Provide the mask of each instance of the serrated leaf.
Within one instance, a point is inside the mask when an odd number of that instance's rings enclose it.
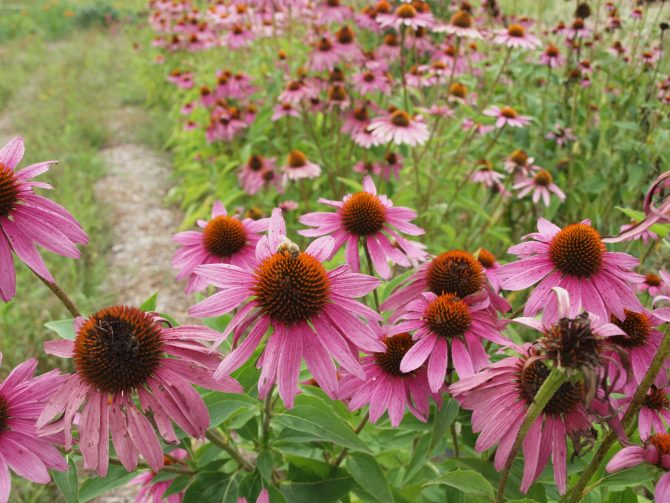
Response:
[[[328,441],[355,451],[368,451],[367,445],[359,439],[350,426],[331,408],[327,402],[317,397],[305,395],[299,395],[296,399],[296,403],[293,409],[284,412],[276,416],[274,420],[277,424],[296,430],[317,440]]]
[[[368,454],[362,453],[350,453],[347,459],[346,465],[349,472],[360,487],[381,503],[394,503],[394,498],[392,492],[383,470],[375,458]]]

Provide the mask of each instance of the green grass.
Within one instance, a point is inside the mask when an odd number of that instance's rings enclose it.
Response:
[[[78,30],[56,42],[47,42],[40,34],[21,37],[4,44],[0,50],[0,115],[9,117],[9,131],[23,135],[26,143],[26,154],[23,164],[56,158],[60,162],[43,178],[56,188],[46,194],[70,210],[90,235],[91,245],[82,248],[82,258],[77,261],[61,258],[47,252],[43,255],[56,280],[70,293],[84,312],[112,299],[98,287],[105,274],[105,254],[109,245],[107,213],[94,201],[94,184],[105,171],[97,152],[110,142],[110,132],[107,126],[110,110],[124,106],[144,103],[146,93],[140,79],[144,59],[136,53],[131,40],[124,30],[117,27],[108,33],[106,27],[87,30]],[[45,321],[67,317],[67,313],[26,267],[16,261],[18,276],[17,296],[12,302],[0,306],[0,330],[5,371],[26,358],[38,355],[45,369],[58,365],[58,360],[48,361],[42,350],[42,342],[52,337],[43,326]]]

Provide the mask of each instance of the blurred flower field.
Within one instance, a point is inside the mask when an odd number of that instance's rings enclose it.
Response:
[[[670,4],[661,0],[540,0],[376,1],[358,0],[54,0],[0,3],[0,344],[0,502],[392,502],[554,502],[627,503],[670,500],[670,258],[669,140],[670,71],[667,57]]]

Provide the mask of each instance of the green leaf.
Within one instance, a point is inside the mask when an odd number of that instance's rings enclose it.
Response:
[[[281,489],[288,502],[295,503],[333,503],[338,501],[350,491],[354,484],[353,478],[347,476],[342,476],[316,481],[306,481],[302,482],[294,481],[289,481],[282,485]]]
[[[244,424],[256,413],[258,402],[247,395],[213,392],[206,395],[204,399],[211,417],[210,428],[218,426],[225,421],[235,418],[241,415],[245,417]]]
[[[414,476],[425,464],[429,456],[431,444],[431,436],[426,434],[420,438],[413,450],[412,455],[404,475],[403,484],[404,485],[411,481]]]
[[[389,484],[381,467],[372,455],[361,453],[350,453],[347,462],[347,469],[359,486],[375,498],[381,503],[393,503],[394,499]]]
[[[606,476],[600,481],[599,485],[603,487],[607,487],[612,490],[622,490],[629,486],[636,487],[643,483],[651,478],[649,472],[648,467],[641,465],[629,469],[620,471],[611,475]]]
[[[336,413],[327,402],[317,397],[302,394],[296,397],[295,407],[276,416],[274,420],[276,424],[299,431],[304,435],[322,441],[328,441],[355,451],[368,451],[368,447],[353,431],[350,425]]]
[[[638,499],[635,493],[632,488],[628,488],[623,491],[619,492],[614,492],[609,494],[607,499],[607,503],[637,503]]]
[[[191,475],[180,475],[172,480],[172,482],[163,495],[164,499],[171,495],[179,493],[185,490],[191,480]]]
[[[62,493],[64,498],[67,503],[79,503],[79,493],[77,467],[71,457],[68,460],[69,469],[65,472],[53,471],[52,474],[54,481]]]
[[[184,495],[182,503],[217,503],[221,501],[229,486],[229,477],[225,474],[221,472],[200,472],[194,477],[193,481],[187,489]]]
[[[64,339],[74,340],[76,335],[74,328],[74,319],[64,319],[62,320],[53,321],[45,323],[45,327],[55,332],[59,336]]]
[[[355,192],[360,192],[364,189],[363,188],[362,184],[358,181],[347,178],[341,177],[337,177],[337,180],[354,191]]]
[[[79,502],[84,503],[112,490],[127,484],[131,480],[137,476],[139,472],[134,472],[128,473],[123,466],[110,465],[107,476],[103,478],[97,477],[86,480],[82,485],[79,492]]]
[[[157,302],[158,292],[156,292],[143,302],[139,307],[140,310],[146,312],[151,312],[156,311],[157,306]]]
[[[447,473],[426,485],[431,485],[436,484],[449,486],[467,494],[479,495],[493,498],[494,494],[493,487],[488,480],[479,473],[471,470],[462,470],[458,469]]]
[[[272,483],[272,472],[273,464],[271,454],[265,449],[263,449],[258,456],[256,460],[256,468],[266,482]]]
[[[445,403],[443,403],[442,407],[436,410],[433,421],[433,428],[430,447],[435,447],[439,441],[443,439],[447,431],[451,426],[451,425],[458,415],[459,407],[458,403],[454,399],[450,399]]]

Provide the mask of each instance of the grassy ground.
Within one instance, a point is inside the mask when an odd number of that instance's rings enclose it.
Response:
[[[105,273],[103,259],[108,243],[106,236],[109,225],[104,210],[93,202],[93,183],[103,174],[104,167],[96,154],[110,142],[110,119],[114,111],[125,106],[145,103],[146,92],[141,81],[143,59],[136,53],[131,39],[120,25],[107,26],[92,22],[88,28],[76,25],[54,31],[55,22],[39,24],[32,19],[31,30],[18,30],[16,38],[4,42],[0,48],[0,115],[3,140],[10,134],[23,134],[26,144],[26,163],[58,158],[59,163],[45,178],[57,189],[48,195],[69,209],[82,224],[91,237],[91,245],[82,249],[82,259],[78,261],[67,260],[44,253],[47,263],[58,282],[71,293],[84,311],[107,300],[105,294],[96,288]],[[42,354],[41,344],[48,336],[43,326],[44,321],[66,317],[66,313],[25,267],[18,265],[18,294],[15,300],[0,307],[1,350],[4,354],[3,371],[30,356]],[[23,14],[14,12],[8,17],[20,24]],[[59,3],[42,3],[44,7],[57,8]],[[89,8],[80,2],[79,9]],[[36,9],[31,4],[25,9]],[[11,24],[5,17],[3,23]]]

